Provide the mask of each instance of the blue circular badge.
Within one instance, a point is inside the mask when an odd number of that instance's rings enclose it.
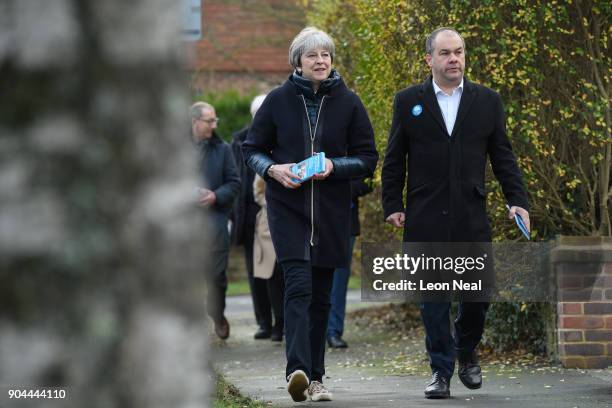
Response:
[[[418,116],[422,113],[423,109],[421,105],[419,103],[412,108],[412,113],[414,117]]]

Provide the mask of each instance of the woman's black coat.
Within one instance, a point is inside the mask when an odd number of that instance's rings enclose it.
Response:
[[[348,238],[350,233],[351,179],[368,176],[373,173],[378,159],[372,127],[365,108],[356,94],[349,90],[341,80],[333,87],[321,102],[314,140],[311,144],[309,120],[302,91],[289,80],[269,94],[256,114],[243,148],[246,163],[267,181],[266,198],[268,205],[268,217],[273,243],[279,261],[293,259],[310,260],[312,265],[324,267],[343,267],[348,265]],[[288,189],[267,175],[268,168],[274,164],[297,163],[311,156],[312,151],[322,152],[334,163],[334,171],[326,180],[307,181],[297,189]]]

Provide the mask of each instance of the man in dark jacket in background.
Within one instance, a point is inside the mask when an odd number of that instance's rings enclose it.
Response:
[[[231,147],[241,180],[240,192],[235,200],[233,210],[233,226],[232,237],[234,245],[244,245],[244,253],[248,279],[251,293],[256,321],[258,328],[254,335],[254,339],[265,339],[271,337],[272,321],[271,305],[267,290],[267,282],[263,279],[255,278],[253,272],[253,249],[256,215],[260,208],[254,200],[253,187],[255,172],[244,163],[242,152],[242,145],[249,131],[249,126],[235,133],[234,133]],[[265,95],[258,95],[252,101],[250,111],[253,117],[265,98]]]
[[[206,210],[207,224],[206,238],[203,249],[209,253],[209,263],[206,271],[207,293],[207,312],[214,322],[215,332],[221,339],[229,338],[229,323],[224,315],[227,280],[226,272],[228,259],[230,240],[228,228],[229,215],[234,200],[240,188],[240,181],[230,147],[219,138],[214,131],[217,125],[218,120],[213,106],[204,102],[196,102],[191,108],[192,139],[199,152],[199,165],[201,184],[196,190],[198,204]]]

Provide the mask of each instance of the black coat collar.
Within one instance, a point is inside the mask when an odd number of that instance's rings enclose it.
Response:
[[[326,97],[333,97],[338,96],[348,91],[348,89],[343,81],[342,77],[339,77],[336,84],[330,88],[329,93]],[[291,76],[294,74],[290,74],[288,78],[285,82],[281,87],[282,91],[291,93],[295,95],[301,95],[302,93],[301,88],[295,86],[295,84],[291,80]]]

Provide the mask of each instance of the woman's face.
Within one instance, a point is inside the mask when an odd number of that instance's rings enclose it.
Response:
[[[332,67],[332,61],[331,54],[328,50],[317,48],[318,49],[313,49],[306,52],[301,55],[300,60],[303,77],[312,81],[313,83],[318,84],[329,77]]]

